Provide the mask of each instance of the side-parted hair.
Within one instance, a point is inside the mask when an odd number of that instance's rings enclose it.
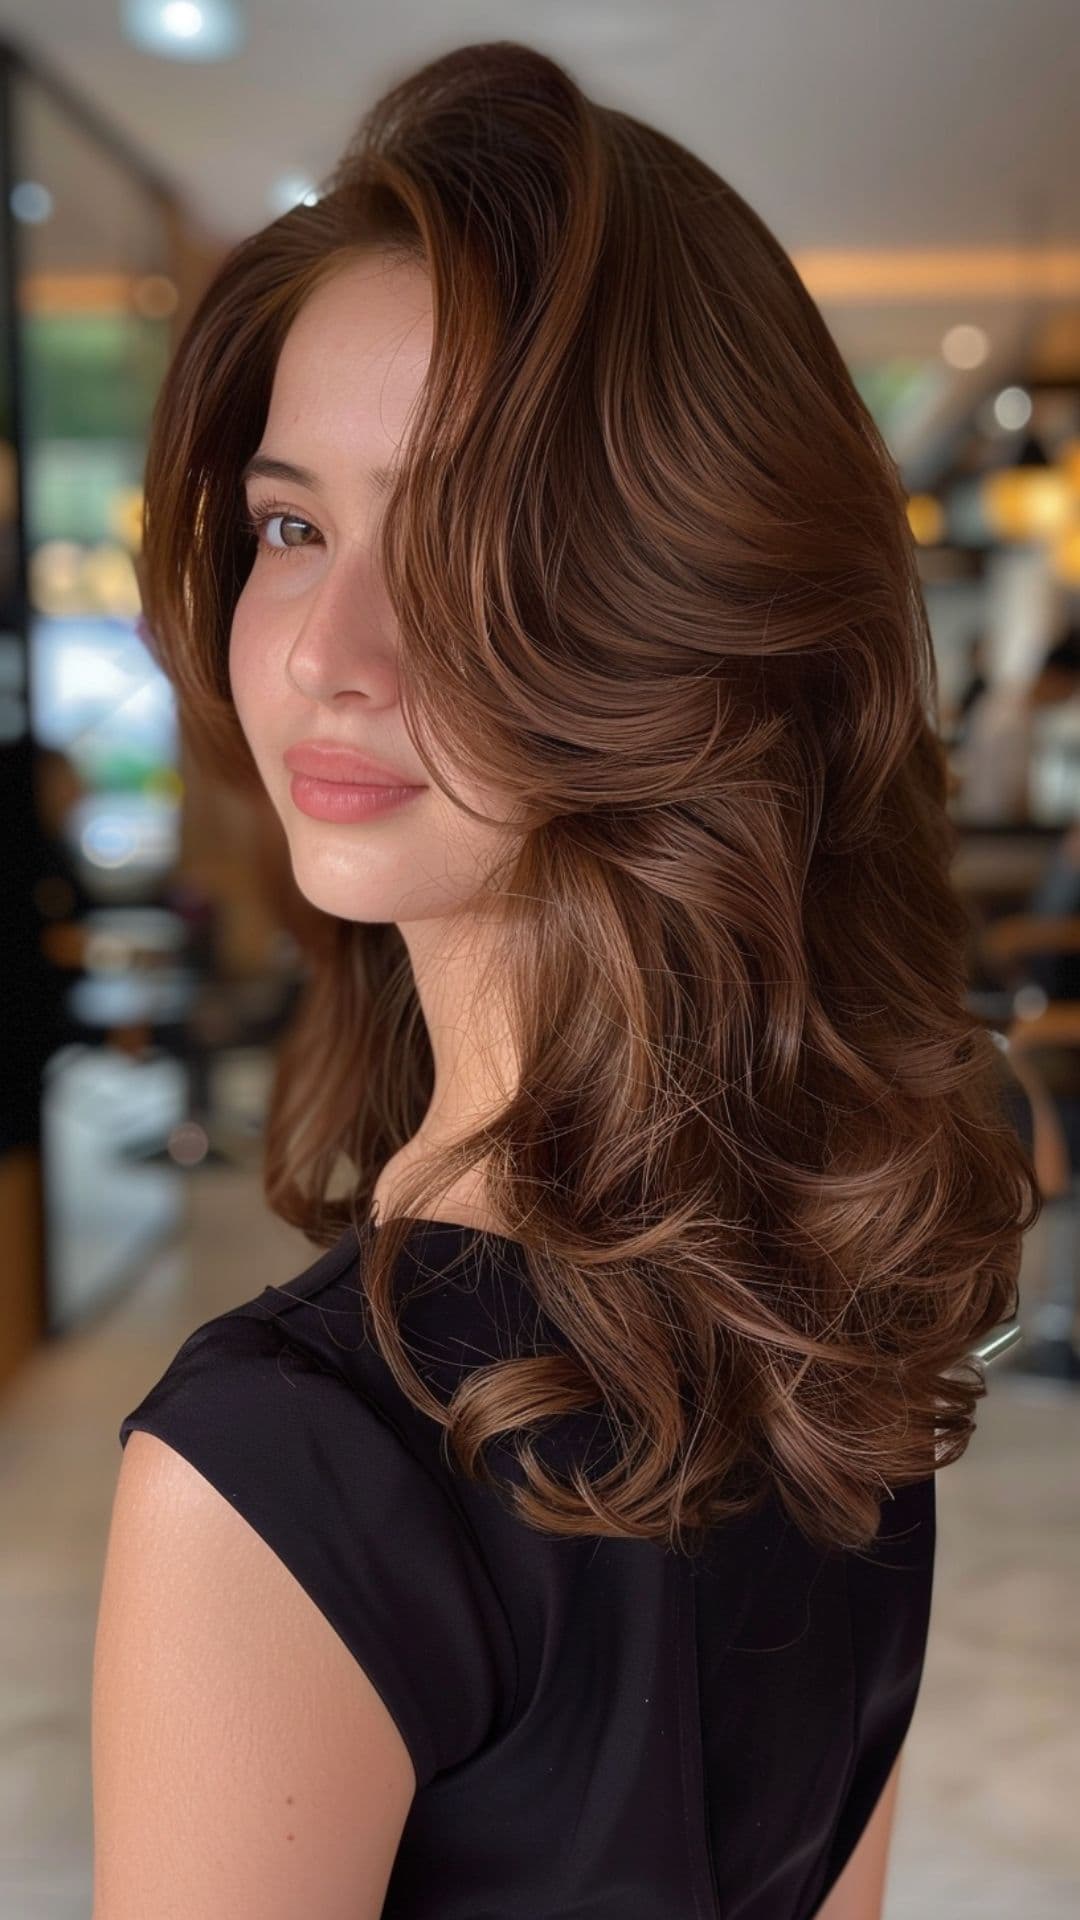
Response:
[[[409,738],[443,790],[442,765],[507,796],[522,827],[505,870],[492,874],[498,992],[511,1020],[521,1081],[501,1111],[413,1172],[408,1208],[364,1234],[363,1289],[386,1363],[468,1474],[491,1478],[485,1443],[512,1443],[524,1470],[512,1501],[521,1518],[552,1533],[654,1538],[681,1550],[773,1488],[811,1538],[857,1548],[875,1538],[882,1498],[963,1455],[986,1383],[970,1347],[1017,1309],[1021,1240],[1042,1206],[1033,1164],[1004,1110],[994,1041],[965,1004],[968,917],[949,877],[954,846],[932,645],[898,470],[792,260],[747,203],[700,159],[660,131],[586,96],[562,67],[526,45],[503,41],[460,47],[399,82],[368,113],[319,193],[234,247],[197,305],[162,384],[147,458],[141,573],[144,611],[196,757],[249,789],[259,781],[228,690],[230,620],[253,558],[239,476],[264,427],[276,360],[288,328],[315,287],[375,246],[430,275],[435,344],[381,528],[378,558],[399,625],[401,700]],[[279,1048],[263,1176],[269,1206],[321,1246],[368,1220],[377,1173],[420,1126],[433,1092],[433,1058],[400,930],[338,919],[297,901],[307,972],[298,1011]],[[398,1329],[393,1275],[411,1223],[472,1167],[482,1173],[487,1210],[526,1253],[531,1287],[567,1349],[525,1351],[475,1371],[447,1404],[418,1377]],[[531,1442],[553,1416],[600,1409],[619,1441],[611,1470],[563,1479],[541,1462]]]

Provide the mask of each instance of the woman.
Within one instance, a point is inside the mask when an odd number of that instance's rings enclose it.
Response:
[[[159,1914],[556,1920],[872,1920],[879,1910],[900,1753],[920,1681],[930,1608],[936,1469],[964,1453],[984,1381],[965,1354],[1014,1308],[1021,1235],[1039,1207],[1031,1164],[997,1108],[991,1039],[963,1009],[964,912],[952,894],[934,667],[898,476],[815,307],[777,241],[728,185],[668,137],[591,99],[539,52],[505,41],[456,50],[396,85],[371,112],[322,193],[234,249],[191,320],[161,393],[146,470],[145,611],[203,757],[268,794],[310,922],[306,995],[281,1056],[267,1136],[267,1201],[324,1251],[285,1288],[267,1287],[195,1331],[120,1430],[126,1449],[114,1507],[94,1667],[98,1920]]]

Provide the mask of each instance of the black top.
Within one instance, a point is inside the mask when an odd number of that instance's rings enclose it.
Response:
[[[119,1431],[149,1430],[181,1453],[257,1530],[326,1616],[386,1702],[410,1752],[418,1783],[382,1910],[387,1920],[811,1920],[854,1847],[903,1744],[920,1685],[930,1614],[935,1535],[934,1476],[884,1499],[880,1536],[865,1554],[813,1546],[772,1496],[756,1514],[716,1529],[699,1561],[652,1541],[552,1537],[514,1518],[505,1493],[471,1482],[442,1456],[442,1428],[407,1401],[382,1359],[366,1322],[357,1266],[371,1225],[347,1232],[286,1287],[272,1286],[195,1329]],[[416,1221],[403,1257],[403,1293],[401,1324],[418,1370],[447,1399],[463,1370],[532,1345],[566,1345],[537,1312],[520,1243],[453,1223]],[[502,1478],[522,1477],[511,1453],[494,1448],[491,1465]],[[561,1445],[557,1433],[537,1449],[551,1466]]]

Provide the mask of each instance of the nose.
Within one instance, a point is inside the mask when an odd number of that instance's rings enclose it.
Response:
[[[326,569],[298,609],[299,624],[287,654],[286,671],[295,688],[309,701],[326,702],[352,692],[380,702],[396,698],[395,635],[389,605],[377,586],[369,559],[365,556],[338,559]]]

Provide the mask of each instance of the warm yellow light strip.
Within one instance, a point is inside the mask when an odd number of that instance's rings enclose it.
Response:
[[[793,260],[808,289],[817,300],[843,302],[923,301],[980,298],[1013,299],[1020,297],[1066,298],[1080,295],[1080,247],[989,247],[983,248],[911,249],[804,249],[793,252]]]
[[[143,276],[131,273],[42,271],[27,273],[19,283],[19,304],[23,311],[37,313],[52,312],[97,311],[111,312],[132,307],[132,286]]]
[[[801,277],[816,300],[844,303],[942,300],[1039,298],[1071,298],[1080,296],[1080,247],[1039,248],[997,247],[989,248],[903,249],[801,249],[791,255]],[[114,309],[130,303],[132,283],[142,276],[135,274],[39,272],[24,276],[19,295],[25,311]]]

